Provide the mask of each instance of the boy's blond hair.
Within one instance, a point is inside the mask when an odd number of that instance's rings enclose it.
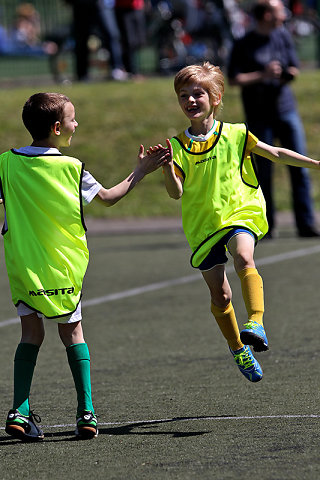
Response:
[[[210,62],[204,62],[203,64],[186,66],[177,73],[174,80],[174,88],[177,95],[178,95],[181,88],[185,85],[191,83],[198,83],[207,91],[211,101],[215,101],[218,100],[219,96],[223,97],[224,91],[224,76],[220,68],[211,64]],[[222,100],[219,105],[215,109],[215,113],[222,104]]]

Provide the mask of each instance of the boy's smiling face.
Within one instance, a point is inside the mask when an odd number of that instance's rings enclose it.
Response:
[[[72,103],[69,102],[64,105],[64,114],[62,122],[56,122],[55,127],[55,133],[59,136],[58,147],[66,147],[70,146],[71,140],[76,128],[78,124],[75,118],[75,109]]]
[[[200,84],[196,83],[190,83],[183,85],[179,91],[178,96],[179,105],[186,116],[192,121],[199,120],[197,121],[203,120],[207,118],[212,114],[213,110],[213,105],[211,101],[208,93]]]

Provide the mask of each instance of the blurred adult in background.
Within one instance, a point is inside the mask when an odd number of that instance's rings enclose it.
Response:
[[[10,49],[10,45],[8,33],[6,28],[2,25],[0,25],[0,55],[4,55],[9,53]]]
[[[231,54],[228,70],[229,81],[231,85],[237,85],[241,87],[242,99],[249,130],[265,143],[272,144],[277,139],[283,147],[296,151],[301,154],[306,154],[305,134],[301,120],[298,113],[295,99],[290,84],[298,74],[298,61],[292,38],[284,26],[286,12],[282,0],[260,0],[254,6],[252,12],[255,21],[254,28],[235,42]],[[320,236],[315,227],[309,175],[305,168],[289,167],[293,206],[298,236],[303,237],[309,237]],[[274,236],[275,220],[275,210],[273,198],[272,177],[272,163],[256,155],[256,161],[258,176],[267,204],[267,216],[269,224],[269,237]]]
[[[73,34],[75,42],[75,68],[78,81],[87,81],[89,78],[89,64],[90,54],[88,42],[89,38],[92,33],[98,33],[103,43],[107,48],[110,54],[111,78],[115,80],[124,80],[128,77],[123,65],[122,56],[121,39],[115,15],[114,6],[114,0],[64,0],[73,7]]]
[[[16,8],[14,19],[12,27],[8,29],[7,36],[7,45],[5,53],[13,55],[52,55],[56,53],[57,45],[53,42],[47,41],[43,41],[42,38],[40,15],[32,3],[21,3]]]
[[[146,29],[145,8],[145,4],[144,0],[115,0],[115,7],[118,24],[121,34],[123,54],[123,61],[126,71],[134,77],[138,76],[140,73],[137,55],[142,46],[146,43]]]

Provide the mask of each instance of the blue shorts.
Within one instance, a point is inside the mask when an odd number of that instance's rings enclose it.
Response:
[[[243,228],[232,228],[212,247],[209,253],[205,259],[201,263],[197,268],[201,271],[206,271],[211,269],[217,265],[225,264],[228,260],[226,253],[228,245],[229,240],[236,235],[240,233],[247,233],[251,235],[255,240],[254,234],[250,230]]]

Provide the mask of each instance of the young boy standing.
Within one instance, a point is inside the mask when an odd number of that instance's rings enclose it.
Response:
[[[257,180],[250,153],[257,154],[275,162],[301,167],[320,168],[320,162],[286,149],[270,146],[260,141],[248,131],[245,125],[224,123],[216,120],[216,114],[221,104],[224,91],[224,76],[219,68],[206,62],[202,65],[191,65],[180,70],[175,77],[174,86],[180,107],[190,123],[190,127],[167,142],[173,156],[164,166],[165,185],[169,195],[176,200],[182,197],[182,212],[183,228],[192,251],[191,265],[200,270],[211,294],[211,310],[241,372],[249,381],[256,382],[262,379],[263,371],[252,353],[250,347],[257,352],[268,350],[268,343],[263,323],[264,306],[263,283],[254,263],[254,246],[268,231],[264,198]],[[232,255],[235,269],[241,283],[242,293],[249,319],[240,334],[231,298],[232,294],[225,270],[227,259],[226,250]],[[152,153],[156,149],[151,149],[147,152]]]
[[[152,155],[144,156],[144,147],[140,146],[136,168],[124,181],[109,189],[102,187],[76,158],[60,154],[60,147],[69,147],[77,125],[74,106],[67,96],[57,93],[37,93],[29,98],[24,106],[22,116],[24,124],[33,138],[31,146],[5,152],[0,157],[0,187],[6,215],[3,230],[6,263],[13,301],[21,318],[22,335],[15,354],[14,367],[14,389],[13,408],[9,411],[6,423],[6,432],[13,437],[26,441],[38,441],[44,438],[43,431],[34,423],[40,419],[30,410],[29,396],[33,374],[39,349],[44,339],[44,329],[43,316],[57,322],[59,335],[66,348],[67,356],[77,392],[76,436],[87,439],[98,436],[97,421],[92,402],[89,351],[84,339],[81,321],[81,289],[88,262],[88,253],[82,207],[96,198],[110,206],[119,201],[145,176],[165,163],[168,152],[154,148]]]

